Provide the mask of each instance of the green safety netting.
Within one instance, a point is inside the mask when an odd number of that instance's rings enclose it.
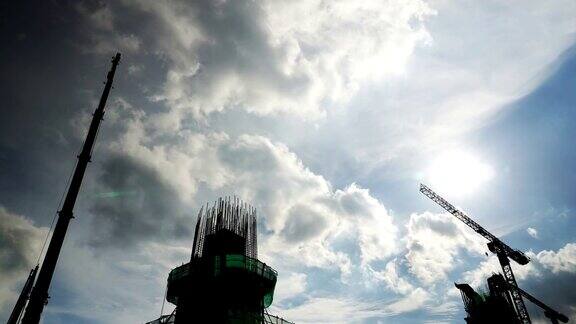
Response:
[[[169,274],[169,281],[172,281],[180,279],[184,277],[188,276],[189,272],[189,264],[184,264],[172,270]]]
[[[273,292],[268,292],[268,293],[264,295],[263,300],[264,307],[267,308],[272,304],[273,300]]]
[[[235,255],[224,255],[223,260],[218,256],[214,257],[214,267],[215,275],[219,274],[225,268],[233,268],[244,269],[261,275],[268,279],[273,280],[277,279],[277,272],[273,269],[262,262],[256,259],[251,258],[243,255],[233,254]]]
[[[274,288],[277,277],[277,273],[276,271],[259,260],[238,254],[229,254],[231,255],[219,256],[215,256],[213,260],[213,274],[216,278],[218,276],[227,269],[243,269],[263,277],[273,282],[263,298],[264,307],[268,307],[272,304]],[[168,281],[173,282],[188,276],[191,270],[190,264],[186,264],[171,270]]]
[[[274,281],[274,284],[268,293],[267,292],[263,298],[264,307],[268,307],[272,304],[273,298],[273,291],[277,275],[276,271],[259,260],[242,255],[234,254],[229,255],[225,255],[222,261],[220,257],[216,256],[214,260],[214,275],[217,276],[226,268],[231,269],[235,268],[238,269],[243,269],[260,275],[267,279]]]
[[[257,273],[262,275],[268,279],[274,280],[277,276],[277,272],[273,269],[260,261],[243,255],[225,255],[225,267],[230,268],[240,268],[245,269],[249,271]]]

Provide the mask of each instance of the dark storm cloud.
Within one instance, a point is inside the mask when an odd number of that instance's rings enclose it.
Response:
[[[153,18],[149,20],[147,30],[154,30],[153,34],[142,35],[146,45],[160,50],[161,55],[170,59],[172,66],[162,98],[167,100],[173,107],[186,108],[196,114],[204,115],[211,112],[225,109],[229,106],[244,106],[247,110],[264,113],[279,109],[270,103],[278,99],[285,100],[306,96],[311,82],[310,77],[301,71],[297,71],[289,76],[282,71],[286,58],[282,49],[272,47],[269,30],[265,24],[265,14],[261,3],[249,1],[232,1],[218,2],[212,1],[172,2],[167,6],[160,7],[150,1],[142,1],[131,6],[151,13]],[[165,36],[158,37],[158,32]]]
[[[87,12],[97,12],[106,6],[98,2],[55,1],[12,1],[0,4],[0,37],[2,44],[0,55],[0,151],[0,202],[10,210],[30,218],[45,226],[52,218],[45,215],[55,209],[82,142],[83,134],[88,127],[89,119],[82,120],[81,115],[89,116],[95,108],[109,64],[109,53],[95,53],[82,50],[92,44],[91,32],[93,23],[82,15]],[[127,78],[127,64],[120,63],[110,101],[121,91],[131,96],[134,82],[124,82]],[[100,133],[99,143],[115,132],[106,129]],[[106,21],[105,14],[100,21]],[[97,148],[96,159],[100,157]],[[103,128],[108,126],[105,121]]]
[[[183,210],[176,191],[162,181],[156,171],[129,157],[117,155],[111,157],[103,164],[102,173],[99,178],[99,187],[101,191],[97,196],[93,205],[90,210],[94,215],[92,236],[89,240],[90,244],[96,247],[117,246],[129,246],[144,241],[148,242],[152,241],[176,239],[190,236],[193,220],[192,213],[187,213]]]

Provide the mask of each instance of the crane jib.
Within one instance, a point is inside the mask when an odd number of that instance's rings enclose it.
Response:
[[[463,212],[459,210],[446,200],[424,184],[420,184],[420,192],[421,192],[464,223],[476,232],[495,244],[499,246],[502,251],[511,259],[517,263],[523,265],[529,263],[530,259],[522,252],[511,248],[468,216]]]
[[[509,259],[513,259],[516,262],[522,265],[527,264],[530,260],[524,253],[518,250],[514,250],[475,222],[465,214],[457,209],[452,205],[425,185],[421,184],[420,191],[432,200],[459,219],[475,231],[489,240],[488,245],[489,250],[497,255],[498,259],[503,271],[503,277],[514,306],[519,322],[525,324],[531,324],[530,317],[523,301],[523,297],[534,303],[545,311],[545,315],[554,323],[563,322],[568,322],[568,317],[556,311],[532,296],[518,287]]]

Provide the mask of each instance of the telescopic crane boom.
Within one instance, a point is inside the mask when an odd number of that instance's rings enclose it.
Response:
[[[32,269],[26,282],[17,301],[9,318],[7,324],[17,324],[21,316],[33,286],[39,266],[38,265],[33,269]]]
[[[107,75],[107,80],[97,108],[94,113],[81,153],[78,156],[78,160],[63,204],[61,209],[58,213],[58,218],[35,284],[31,291],[29,301],[22,319],[22,324],[39,324],[44,307],[48,302],[49,297],[48,293],[50,285],[69,224],[73,216],[73,211],[80,189],[84,175],[91,158],[92,151],[96,138],[101,120],[103,119],[106,102],[111,89],[116,69],[122,55],[118,53],[112,58],[112,66]]]
[[[502,268],[504,277],[508,285],[515,289],[509,289],[513,302],[521,323],[526,324],[530,324],[531,321],[525,305],[521,295],[508,258],[512,259],[519,264],[523,265],[527,264],[530,260],[525,254],[518,250],[514,250],[462,212],[457,209],[451,204],[424,184],[420,184],[420,191],[425,195],[470,227],[475,231],[489,240],[488,247],[490,251],[496,254]]]

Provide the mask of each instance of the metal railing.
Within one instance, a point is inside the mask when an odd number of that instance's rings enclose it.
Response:
[[[271,315],[267,313],[264,314],[264,319],[263,323],[266,324],[293,324],[295,323],[291,322],[284,320],[284,319],[277,316]]]
[[[257,259],[238,254],[230,254],[232,255],[216,256],[214,260],[215,273],[220,273],[227,269],[244,269],[260,275],[269,280],[275,280],[278,274],[277,271]],[[189,276],[191,269],[189,262],[174,269],[170,272],[168,280],[173,281]]]
[[[247,270],[261,275],[266,278],[271,280],[275,280],[278,274],[276,270],[268,266],[264,263],[256,259],[241,255],[231,254],[233,255],[225,255],[224,259],[222,264],[223,268],[239,268]]]

